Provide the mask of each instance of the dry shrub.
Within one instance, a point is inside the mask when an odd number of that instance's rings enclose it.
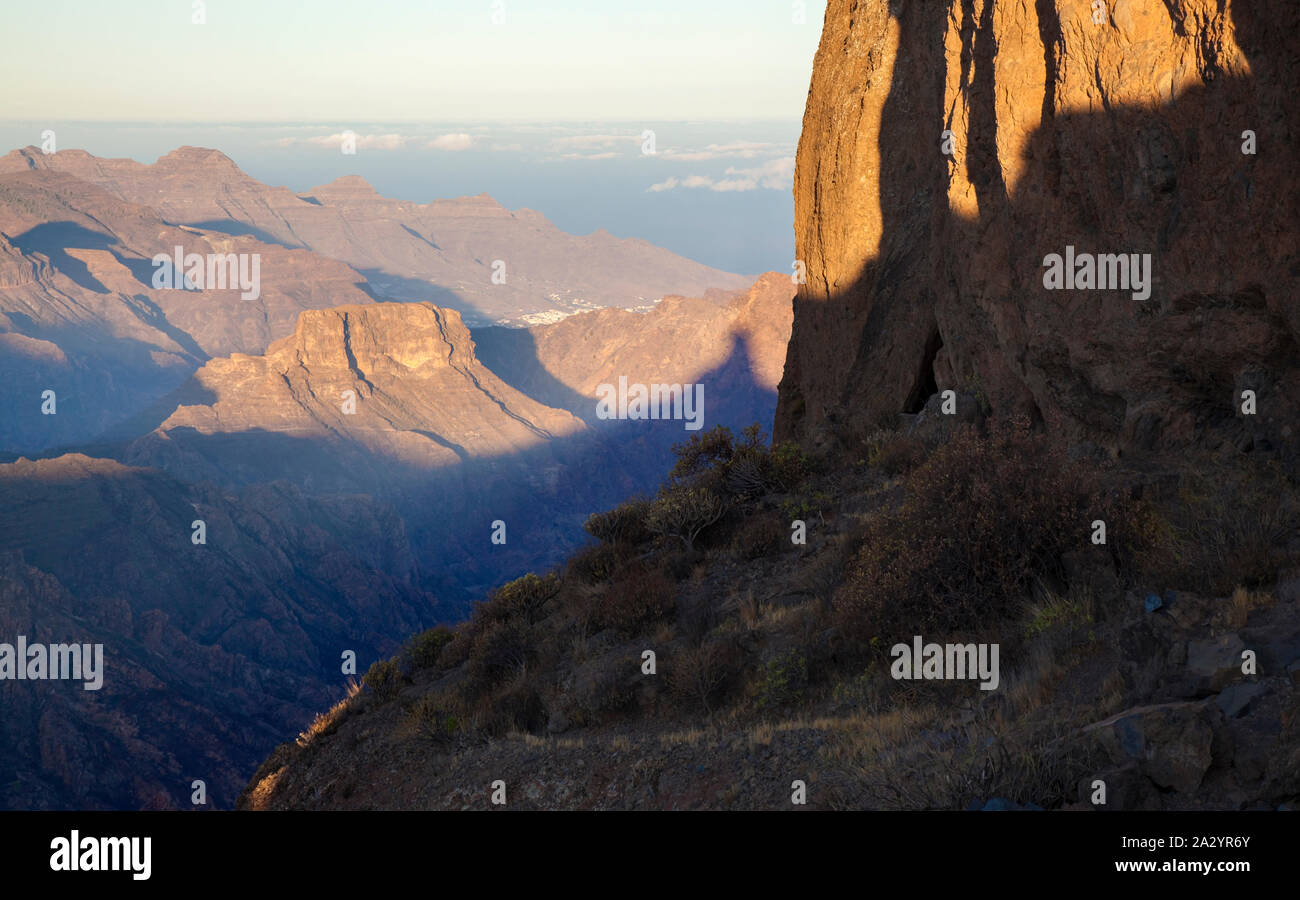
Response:
[[[477,630],[470,649],[469,660],[471,674],[490,684],[497,682],[508,676],[524,671],[532,655],[531,634],[520,622],[489,621]]]
[[[545,728],[547,716],[544,704],[532,683],[522,674],[492,691],[478,695],[474,718],[480,723],[480,728],[493,736],[500,737],[515,731],[538,732]]]
[[[761,625],[764,609],[764,605],[755,594],[753,588],[747,588],[737,596],[737,606],[742,625],[749,631],[757,630]]]
[[[781,520],[774,515],[765,513],[751,516],[744,521],[732,541],[732,549],[743,558],[752,560],[775,555],[790,543],[788,530],[784,526]]]
[[[572,686],[566,693],[566,699],[572,703],[572,712],[580,725],[592,725],[600,723],[606,716],[625,708],[635,699],[637,686],[640,680],[641,656],[613,653],[588,663],[575,672]]]
[[[1062,449],[1021,421],[1003,422],[986,437],[970,426],[958,426],[950,440],[907,477],[903,503],[872,518],[864,530],[863,542],[834,601],[841,624],[855,637],[881,637],[884,645],[901,635],[950,632],[981,627],[1013,615],[1019,602],[1037,579],[1064,580],[1060,555],[1088,547],[1092,520],[1106,520],[1112,544],[1123,534],[1121,505],[1099,489],[1092,473],[1067,460]]]
[[[921,440],[896,431],[880,431],[869,440],[867,463],[891,476],[897,476],[912,470],[922,462],[926,454],[925,444]]]
[[[1075,723],[1053,721],[1014,733],[990,721],[977,721],[964,727],[942,722],[910,722],[903,734],[922,735],[910,741],[897,734],[873,736],[868,718],[864,734],[853,736],[859,745],[840,748],[840,754],[848,758],[849,791],[843,791],[831,805],[839,808],[906,810],[962,810],[996,797],[1050,809],[1076,801],[1079,780],[1100,770],[1106,759],[1095,739],[1079,737]]]
[[[1280,570],[1298,562],[1293,542],[1300,533],[1300,509],[1295,486],[1275,464],[1234,457],[1230,463],[1216,465],[1207,461],[1182,473],[1178,497],[1156,513],[1159,519],[1146,559],[1149,575],[1166,585],[1193,591],[1228,596],[1239,586],[1252,590],[1272,587]]]
[[[635,636],[653,623],[667,619],[675,610],[676,584],[661,570],[638,564],[622,569],[598,599],[593,614],[595,626],[600,629],[611,628],[629,636]]]
[[[673,696],[691,705],[696,705],[710,715],[715,705],[736,673],[738,666],[738,653],[730,641],[714,641],[685,649],[671,658],[671,666],[668,676],[668,684]]]
[[[1250,592],[1239,586],[1233,592],[1228,608],[1225,613],[1225,622],[1230,628],[1239,629],[1245,627],[1253,610],[1269,606],[1276,602],[1275,596],[1268,592]]]
[[[692,576],[697,565],[706,559],[706,555],[699,550],[694,549],[688,550],[681,548],[674,551],[668,551],[659,556],[658,560],[661,570],[669,577],[675,581],[682,581]]]
[[[318,737],[333,734],[342,722],[352,713],[353,703],[363,687],[361,683],[349,678],[346,695],[325,713],[319,713],[307,729],[300,733],[297,739],[297,746],[305,747]]]
[[[618,554],[612,546],[604,543],[596,543],[580,548],[569,559],[566,566],[566,574],[576,580],[589,585],[599,584],[608,581],[618,566]]]

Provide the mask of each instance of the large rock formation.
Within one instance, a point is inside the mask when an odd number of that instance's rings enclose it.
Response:
[[[582,424],[569,414],[543,406],[506,385],[476,360],[472,338],[457,313],[424,303],[384,303],[304,312],[293,334],[273,343],[261,357],[242,354],[210,361],[174,396],[175,409],[157,429],[134,443],[126,456],[132,463],[161,466],[188,479],[238,482],[289,479],[318,490],[397,490],[433,470],[468,461],[522,453],[552,439],[581,431]]]
[[[811,85],[795,177],[797,257],[807,265],[808,282],[800,289],[777,417],[777,434],[828,444],[852,440],[882,418],[919,409],[933,392],[949,388],[981,396],[998,412],[1025,412],[1072,441],[1124,455],[1195,446],[1283,451],[1294,464],[1300,395],[1300,229],[1294,148],[1300,123],[1300,61],[1294,49],[1300,10],[1294,3],[1209,0],[1036,0],[954,0],[919,3],[831,0]],[[1065,254],[1151,254],[1150,288],[1046,290],[1044,259]],[[1257,415],[1240,415],[1245,390],[1257,393]]]

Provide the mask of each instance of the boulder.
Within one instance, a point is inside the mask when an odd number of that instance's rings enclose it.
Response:
[[[1213,761],[1214,729],[1207,710],[1218,711],[1204,702],[1177,702],[1130,709],[1088,727],[1085,731],[1098,731],[1102,745],[1116,765],[1134,762],[1141,773],[1159,787],[1184,792],[1191,792],[1197,789]]]
[[[1242,653],[1246,647],[1240,636],[1233,632],[1211,639],[1188,641],[1186,666],[1188,675],[1193,678],[1200,689],[1209,692],[1220,691],[1231,682],[1242,677]]]

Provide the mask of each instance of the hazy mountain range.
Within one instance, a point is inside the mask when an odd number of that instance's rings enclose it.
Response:
[[[252,180],[218,151],[183,148],[150,165],[69,151],[46,155],[29,147],[0,158],[0,372],[4,377],[0,447],[13,462],[0,466],[5,634],[104,642],[108,668],[101,693],[55,684],[0,684],[12,746],[3,804],[14,807],[179,805],[194,778],[205,779],[218,805],[229,805],[249,770],[286,728],[299,728],[345,682],[340,654],[356,652],[361,670],[415,629],[462,617],[467,602],[503,579],[556,562],[581,539],[585,516],[657,484],[673,443],[689,437],[681,421],[603,422],[595,416],[597,386],[620,379],[705,385],[704,426],[771,423],[794,290],[788,275],[751,280],[710,269],[639,241],[564,234],[531,210],[507,211],[485,196],[418,205],[380,198],[361,179],[345,178],[301,195]],[[259,288],[158,285],[154,256],[258,256]],[[533,319],[557,321],[528,328],[469,327]],[[495,260],[504,260],[504,284],[492,282]],[[505,543],[491,541],[496,522],[505,524]]]
[[[230,235],[250,235],[263,242],[307,249],[347,264],[365,276],[376,299],[431,301],[460,311],[471,325],[493,322],[526,322],[525,317],[591,308],[648,304],[670,293],[697,295],[710,288],[741,289],[749,280],[696,263],[640,240],[619,239],[601,230],[582,237],[562,232],[534,210],[509,211],[485,194],[420,205],[381,197],[359,176],[347,176],[297,195],[286,188],[264,185],[243,172],[219,151],[184,146],[148,166],[132,160],[104,160],[73,149],[48,155],[31,146],[0,158],[0,173],[33,170],[63,172],[105,189],[118,198],[152,207],[165,221]],[[496,281],[492,280],[497,260],[504,264]]]

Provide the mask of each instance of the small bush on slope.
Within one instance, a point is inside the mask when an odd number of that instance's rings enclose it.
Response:
[[[944,633],[981,628],[1014,615],[1021,600],[1038,580],[1064,581],[1062,555],[1090,548],[1091,523],[1097,519],[1108,523],[1107,547],[1097,547],[1099,562],[1106,562],[1107,550],[1126,543],[1123,525],[1131,518],[1116,499],[1103,492],[1088,469],[1066,461],[1063,450],[1022,422],[1002,423],[987,436],[966,425],[910,474],[902,503],[877,515],[867,526],[862,543],[834,603],[841,626],[860,639],[879,637],[885,646],[912,634]]]
[[[1272,587],[1280,570],[1300,563],[1296,542],[1300,532],[1300,508],[1294,487],[1275,463],[1232,456],[1183,475],[1178,494],[1161,515],[1154,517],[1147,568],[1154,579],[1174,587],[1228,596],[1238,587],[1252,589]]]

